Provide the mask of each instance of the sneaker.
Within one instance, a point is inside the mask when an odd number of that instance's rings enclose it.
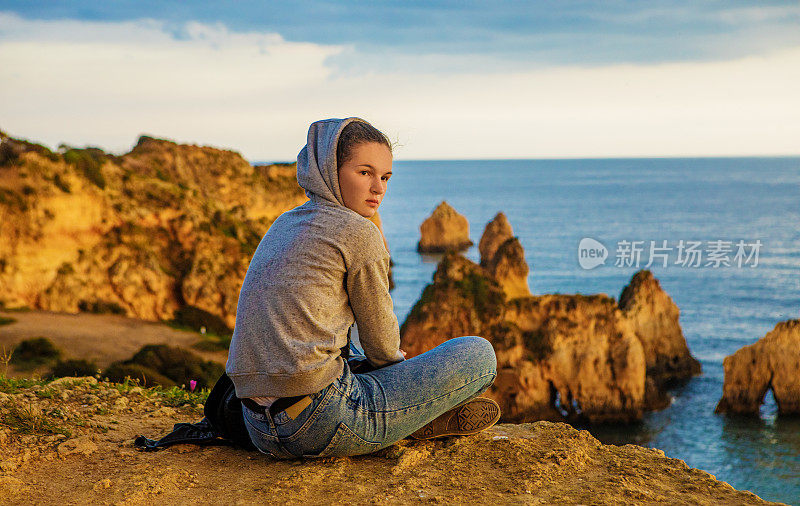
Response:
[[[465,402],[441,415],[409,436],[409,438],[421,440],[454,435],[468,435],[480,432],[494,425],[499,419],[501,414],[499,406],[495,401],[484,397],[476,397]]]

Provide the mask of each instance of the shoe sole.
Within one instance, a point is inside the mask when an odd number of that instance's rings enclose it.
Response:
[[[495,401],[482,397],[476,397],[452,409],[429,423],[409,436],[413,439],[421,440],[454,435],[471,435],[482,431],[492,426],[499,420],[501,413],[499,406]]]

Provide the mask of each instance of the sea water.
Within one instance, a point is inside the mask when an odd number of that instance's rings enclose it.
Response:
[[[702,469],[740,489],[747,489],[766,499],[800,504],[800,419],[777,416],[774,401],[769,393],[759,419],[714,415],[714,409],[722,393],[724,357],[764,336],[780,321],[800,317],[800,158],[663,158],[645,159],[395,161],[387,195],[380,210],[393,261],[395,288],[392,293],[397,316],[401,324],[435,271],[440,256],[416,253],[420,224],[443,199],[468,219],[473,246],[464,254],[478,262],[477,244],[486,224],[500,211],[504,212],[522,244],[530,270],[529,283],[533,293],[604,293],[617,299],[633,274],[648,263],[653,244],[653,263],[648,267],[680,309],[680,323],[691,352],[701,363],[704,373],[672,391],[673,401],[669,408],[646,415],[640,424],[590,427],[590,431],[603,442],[614,444],[632,443],[661,449],[670,457],[682,459],[690,466]],[[577,246],[586,238],[595,240],[608,251],[605,263],[589,270],[580,266]]]

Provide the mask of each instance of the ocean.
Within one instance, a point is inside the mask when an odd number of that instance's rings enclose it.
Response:
[[[702,363],[703,374],[672,390],[673,402],[667,409],[647,414],[640,424],[589,427],[594,436],[607,444],[635,444],[662,449],[667,456],[684,460],[689,466],[702,469],[738,488],[752,491],[765,499],[800,504],[800,418],[779,417],[769,392],[760,418],[727,417],[712,412],[722,394],[724,357],[762,337],[780,321],[800,317],[800,158],[658,158],[644,159],[397,161],[380,211],[394,264],[395,288],[392,293],[396,314],[401,323],[432,277],[440,256],[418,254],[419,226],[443,199],[468,219],[473,246],[464,254],[478,262],[477,244],[486,224],[500,211],[504,212],[523,246],[530,269],[529,283],[533,293],[605,293],[617,299],[632,275],[650,261],[651,245],[655,254],[650,269],[680,309],[680,323],[692,354]],[[588,270],[578,261],[578,244],[585,238],[596,240],[609,252],[605,263]]]

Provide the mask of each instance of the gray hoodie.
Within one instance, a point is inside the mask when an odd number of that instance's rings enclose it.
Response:
[[[235,326],[226,369],[235,386],[238,397],[286,397],[314,393],[329,385],[341,374],[344,363],[339,350],[347,344],[348,328],[357,322],[360,342],[368,360],[377,367],[401,361],[399,328],[388,289],[389,256],[377,225],[344,206],[338,182],[336,147],[341,130],[351,121],[364,121],[358,118],[319,120],[310,126],[306,145],[297,157],[297,180],[310,200],[278,217],[262,239],[251,261],[239,295]]]

